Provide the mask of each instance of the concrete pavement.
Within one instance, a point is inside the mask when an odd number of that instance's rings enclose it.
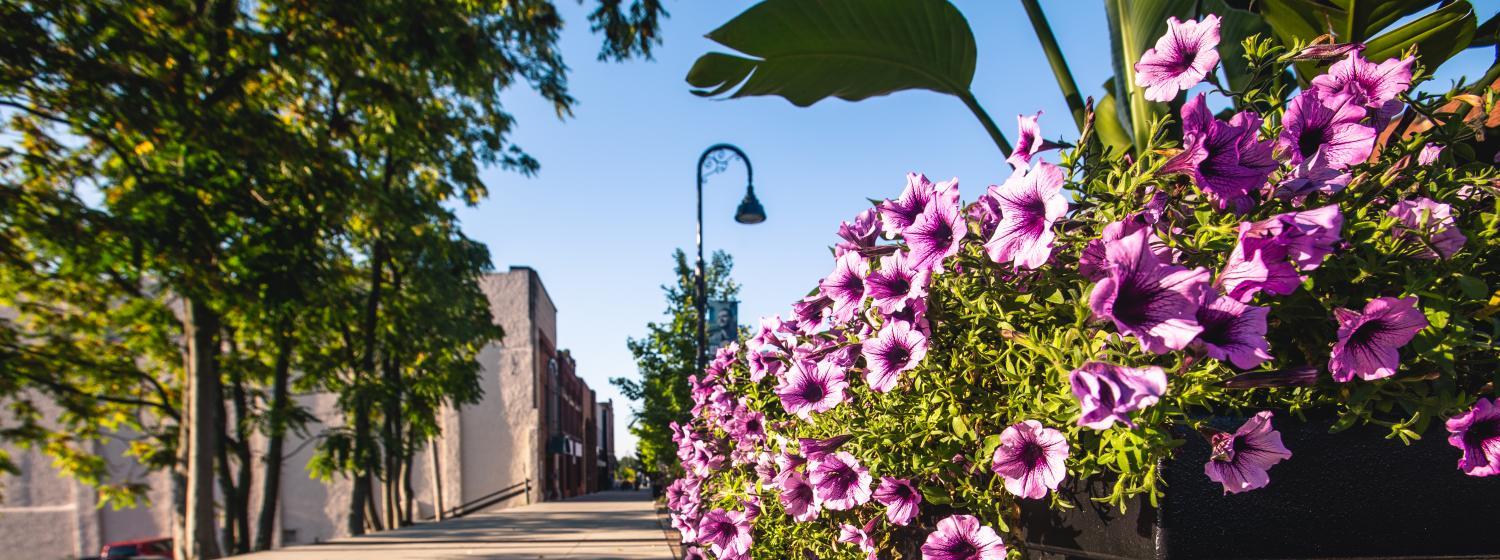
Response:
[[[658,520],[648,491],[626,491],[602,492],[564,501],[547,502],[509,509],[480,512],[461,518],[313,545],[306,545],[236,557],[247,560],[325,560],[408,559],[414,560],[473,559],[515,560],[528,559],[670,560],[673,556]]]

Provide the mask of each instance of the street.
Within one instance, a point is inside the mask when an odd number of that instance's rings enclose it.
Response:
[[[273,560],[444,559],[461,558],[512,559],[569,558],[637,560],[652,559],[670,560],[672,555],[655,513],[648,491],[604,491],[565,501],[547,502],[509,509],[476,513],[463,518],[425,524],[359,537],[240,556],[247,560]]]

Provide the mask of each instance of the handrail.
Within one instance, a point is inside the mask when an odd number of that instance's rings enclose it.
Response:
[[[532,479],[528,477],[524,480],[444,511],[442,517],[446,519],[453,518],[460,518],[524,493],[530,495]],[[436,515],[424,517],[424,521],[429,521],[437,519]]]

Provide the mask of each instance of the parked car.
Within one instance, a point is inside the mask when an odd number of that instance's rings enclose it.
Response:
[[[109,543],[102,547],[99,557],[100,560],[118,560],[131,559],[135,560],[156,559],[173,560],[173,542],[171,538],[157,538]]]

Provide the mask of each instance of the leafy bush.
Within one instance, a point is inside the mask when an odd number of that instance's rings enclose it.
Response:
[[[1168,33],[1136,63],[1136,86],[1151,100],[1175,100],[1207,76],[1228,108],[1214,115],[1203,93],[1186,97],[1176,118],[1153,121],[1144,149],[1124,153],[1095,137],[1091,109],[1079,141],[1066,147],[1041,140],[1036,117],[1021,117],[1011,177],[963,204],[957,180],[937,183],[913,173],[902,193],[841,224],[834,271],[786,317],[767,317],[750,339],[720,350],[703,375],[692,378],[693,421],[672,428],[685,475],[666,490],[674,521],[694,554],[719,558],[856,557],[920,548],[922,558],[1003,558],[1016,530],[1018,500],[1047,500],[1054,509],[1075,506],[1053,491],[1064,478],[1105,480],[1114,485],[1104,501],[1121,508],[1163,495],[1156,466],[1195,431],[1215,446],[1204,474],[1236,493],[1273,483],[1276,463],[1297,458],[1282,445],[1275,422],[1316,411],[1336,417],[1335,431],[1363,423],[1386,426],[1396,442],[1449,435],[1459,467],[1475,477],[1500,473],[1500,414],[1490,396],[1500,372],[1500,261],[1500,197],[1493,153],[1476,139],[1497,94],[1475,95],[1461,86],[1439,96],[1412,92],[1428,75],[1415,56],[1366,61],[1358,45],[1286,45],[1253,36],[1240,45],[1253,79],[1236,92],[1216,85],[1218,17],[1199,21],[1169,21]],[[1293,64],[1329,66],[1298,91],[1280,78]],[[1214,430],[1204,420],[1213,415],[1246,418],[1235,433]],[[1042,153],[1060,147],[1057,165],[1039,160]]]

